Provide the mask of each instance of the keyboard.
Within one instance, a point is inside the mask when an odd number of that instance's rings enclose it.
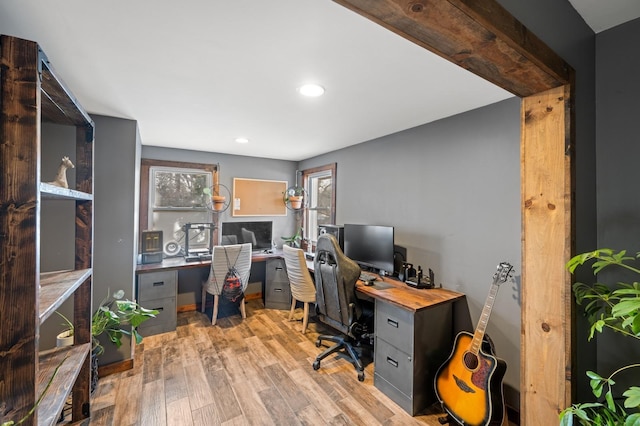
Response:
[[[362,281],[369,282],[374,281],[379,278],[378,277],[377,275],[362,271],[359,278]]]

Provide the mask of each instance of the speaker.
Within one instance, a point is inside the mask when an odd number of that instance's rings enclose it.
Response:
[[[340,225],[320,225],[318,228],[318,236],[326,233],[334,236],[337,240],[341,249],[344,250],[344,226]]]

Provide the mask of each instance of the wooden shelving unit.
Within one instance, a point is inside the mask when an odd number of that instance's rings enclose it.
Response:
[[[90,378],[93,226],[93,157],[94,123],[58,76],[37,43],[3,35],[0,41],[0,325],[0,422],[21,420],[38,403],[37,410],[23,424],[54,425],[70,392],[72,396],[72,421],[77,422],[90,416]],[[40,207],[50,199],[65,200],[75,204],[74,262],[74,270],[41,273],[40,268],[40,248]],[[42,121],[76,127],[75,156],[76,181],[67,189],[41,182],[41,141]],[[66,300],[73,298],[74,346],[39,352],[40,325]]]

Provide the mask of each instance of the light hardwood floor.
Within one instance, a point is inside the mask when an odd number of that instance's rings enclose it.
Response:
[[[298,321],[287,321],[288,312],[264,308],[260,299],[247,302],[247,317],[244,321],[237,315],[219,319],[216,326],[211,326],[209,317],[196,311],[178,314],[178,326],[175,332],[145,337],[143,343],[136,347],[134,369],[102,378],[92,399],[90,425],[120,426],[133,425],[312,425],[439,425],[438,417],[443,416],[433,407],[433,413],[412,417],[373,386],[373,363],[367,364],[364,382],[358,382],[354,367],[345,358],[331,357],[323,360],[320,370],[313,371],[312,362],[321,349],[314,346],[318,333],[335,334],[323,325],[311,320],[306,335],[301,334],[301,308],[296,311]]]

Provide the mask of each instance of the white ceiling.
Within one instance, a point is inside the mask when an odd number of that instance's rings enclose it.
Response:
[[[143,144],[280,159],[299,160],[383,136],[506,99],[512,95],[451,64],[329,0],[272,0],[266,1],[174,0],[1,0],[0,5],[0,33],[38,41],[56,69],[83,106],[92,113],[138,120]],[[593,21],[587,20],[594,30],[609,23],[598,23],[598,7],[606,3],[607,18],[615,4],[640,4],[639,0],[569,0],[579,12]],[[295,89],[304,82],[318,82],[327,89],[322,98],[302,98]],[[241,135],[251,141],[242,145],[233,141]],[[631,11],[625,9],[623,16],[631,18]]]
[[[640,0],[569,0],[573,6],[595,33],[598,33],[616,26],[623,23],[640,17]]]

